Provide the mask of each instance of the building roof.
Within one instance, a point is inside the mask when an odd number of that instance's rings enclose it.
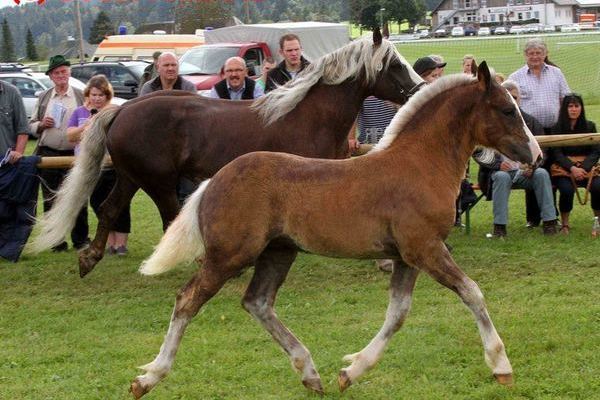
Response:
[[[580,7],[600,7],[600,0],[577,0],[577,4],[578,3]]]

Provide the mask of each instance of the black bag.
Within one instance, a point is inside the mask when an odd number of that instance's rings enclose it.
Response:
[[[468,179],[463,179],[461,183],[460,192],[460,206],[461,210],[467,210],[473,204],[477,201],[477,195]]]

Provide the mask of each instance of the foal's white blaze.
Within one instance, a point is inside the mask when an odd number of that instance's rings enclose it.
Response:
[[[526,124],[522,116],[518,105],[513,97],[507,92],[509,98],[515,106],[520,117],[522,122],[523,128],[525,132],[529,138],[529,147],[532,157],[532,163],[535,163],[542,154],[542,151],[536,139]]]

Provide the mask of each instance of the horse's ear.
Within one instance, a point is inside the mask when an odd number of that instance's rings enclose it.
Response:
[[[378,26],[373,31],[373,42],[375,46],[381,45],[382,41],[382,35]]]
[[[480,85],[484,90],[489,91],[491,88],[492,83],[491,76],[489,69],[485,60],[479,66],[477,70],[477,74],[478,80]]]
[[[478,67],[475,60],[473,58],[471,65],[471,72],[472,76],[476,77],[477,75],[477,71]]]

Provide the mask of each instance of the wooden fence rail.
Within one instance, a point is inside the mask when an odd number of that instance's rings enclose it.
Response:
[[[536,136],[536,138],[541,147],[554,147],[588,145],[600,144],[600,134],[592,133],[586,133],[584,134],[570,134],[552,135]],[[65,156],[61,157],[42,157],[42,160],[37,164],[38,168],[71,168],[75,158],[72,156]],[[363,155],[372,149],[373,145],[369,144],[362,144],[358,150],[352,154],[355,156]],[[111,166],[112,164],[109,156],[106,156],[104,160],[104,167]]]

